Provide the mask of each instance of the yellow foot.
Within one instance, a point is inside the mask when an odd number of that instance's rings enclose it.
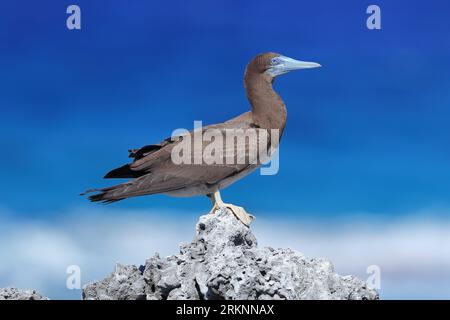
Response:
[[[215,214],[215,211],[219,209],[220,207],[219,205],[215,204],[214,204],[209,213],[210,214]]]
[[[251,222],[253,221],[255,217],[252,215],[246,212],[246,210],[242,207],[231,204],[224,203],[223,205],[227,208],[230,209],[233,213],[242,223],[248,227],[249,227]]]
[[[232,211],[232,212],[242,223],[248,227],[250,226],[250,224],[255,218],[254,216],[246,212],[244,208],[239,206],[236,206],[232,204],[224,203],[221,198],[220,195],[219,190],[215,192],[207,195],[211,200],[213,204],[213,206],[210,212],[210,214],[214,214],[217,209],[222,208],[226,208]]]
[[[250,224],[255,218],[254,216],[246,212],[246,210],[242,207],[231,204],[225,203],[223,203],[223,207],[230,209],[232,212],[242,223],[248,227],[250,226]]]

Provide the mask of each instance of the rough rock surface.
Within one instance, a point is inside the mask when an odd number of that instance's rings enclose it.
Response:
[[[0,288],[0,300],[48,300],[48,298],[43,296],[34,290],[28,290],[30,289],[23,290],[11,287],[6,287],[8,288]]]
[[[146,261],[145,266],[125,266],[118,264],[110,276],[100,281],[84,286],[82,299],[245,299],[378,299],[378,293],[368,288],[364,282],[352,276],[341,276],[336,274],[331,263],[325,259],[312,259],[304,257],[301,253],[288,249],[259,248],[255,237],[250,230],[237,220],[233,214],[225,210],[218,210],[215,214],[202,216],[197,224],[196,234],[191,244],[181,244],[180,254],[161,259],[158,254]]]

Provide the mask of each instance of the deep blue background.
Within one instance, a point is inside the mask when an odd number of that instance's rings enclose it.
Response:
[[[273,176],[252,175],[224,191],[225,200],[239,204],[256,213],[282,212],[286,215],[313,215],[320,217],[358,212],[369,212],[385,215],[407,214],[425,207],[449,205],[450,188],[450,40],[449,1],[375,1],[382,8],[382,31],[371,31],[366,28],[366,8],[371,3],[363,1],[111,1],[46,1],[1,1],[0,10],[0,205],[29,216],[40,216],[75,206],[95,206],[77,194],[90,187],[108,185],[100,179],[108,170],[126,162],[128,148],[156,142],[170,135],[174,128],[191,128],[194,120],[202,120],[205,124],[221,122],[249,109],[241,81],[245,65],[257,52],[274,51],[298,59],[320,62],[324,68],[288,74],[276,80],[275,87],[288,106],[288,121],[281,148],[279,175]],[[206,198],[177,199],[159,195],[117,203],[115,207],[168,208],[182,207],[207,211],[210,203]],[[74,2],[82,9],[82,31],[68,31],[65,25],[66,7]]]

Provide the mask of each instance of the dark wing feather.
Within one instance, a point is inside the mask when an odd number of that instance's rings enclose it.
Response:
[[[116,178],[136,178],[143,175],[145,173],[132,170],[130,167],[130,164],[126,164],[121,167],[114,169],[107,173],[104,177],[105,179]]]
[[[115,169],[114,169],[107,173],[104,177],[105,179],[118,178],[136,178],[148,173],[147,171],[139,170],[133,170],[132,166],[131,164],[127,164]],[[129,157],[134,158],[134,162],[144,158],[151,154],[156,152],[171,142],[170,137],[158,144],[144,146],[138,149],[129,149]]]
[[[149,154],[158,150],[163,146],[160,145],[147,145],[138,149],[130,149],[129,152],[129,158],[134,158],[135,160],[140,159],[144,157]]]

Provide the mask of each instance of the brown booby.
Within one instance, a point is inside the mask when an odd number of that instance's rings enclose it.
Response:
[[[245,176],[256,169],[268,159],[261,159],[255,162],[250,160],[249,151],[252,143],[246,140],[244,144],[233,144],[231,148],[235,155],[248,155],[243,162],[235,162],[224,161],[211,164],[205,161],[184,163],[174,163],[173,158],[173,151],[187,141],[186,134],[166,139],[157,144],[148,145],[138,149],[129,150],[129,157],[134,159],[132,162],[109,172],[104,178],[131,178],[128,182],[100,189],[92,189],[82,193],[98,192],[88,197],[92,201],[98,201],[109,203],[132,197],[162,193],[173,196],[185,197],[199,195],[207,195],[213,203],[212,214],[218,208],[229,208],[247,227],[253,219],[243,208],[223,202],[220,195],[220,190]],[[247,130],[254,130],[267,133],[266,137],[273,136],[274,130],[278,131],[277,141],[263,140],[259,139],[258,144],[262,140],[270,150],[268,158],[277,147],[285,126],[287,117],[285,105],[279,95],[273,89],[272,84],[276,76],[295,70],[320,67],[318,63],[300,61],[275,53],[264,53],[253,58],[246,68],[244,78],[244,84],[247,97],[251,106],[251,110],[225,122],[208,126],[201,128],[201,133],[211,129],[224,134],[231,130],[238,130],[242,135]],[[217,153],[225,156],[230,150],[229,146],[220,143]],[[203,144],[200,148],[204,152],[209,144]],[[192,131],[187,134],[196,134]]]

